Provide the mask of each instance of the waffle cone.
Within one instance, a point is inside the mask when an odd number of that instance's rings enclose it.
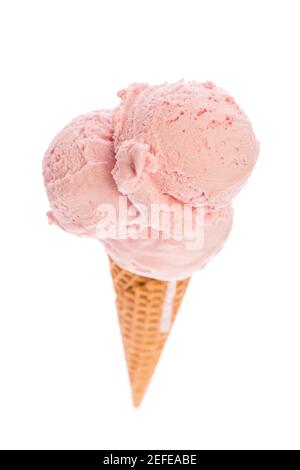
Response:
[[[139,406],[147,389],[156,366],[183,298],[190,278],[178,281],[161,281],[135,274],[121,268],[110,258],[110,265],[116,296],[116,303],[131,387],[134,406]]]

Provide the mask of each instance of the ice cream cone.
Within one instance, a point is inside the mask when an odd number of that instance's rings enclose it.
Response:
[[[141,403],[154,371],[185,293],[190,278],[177,281],[162,281],[134,274],[120,267],[110,257],[111,272],[116,294],[116,302],[131,387],[134,406],[138,407]]]

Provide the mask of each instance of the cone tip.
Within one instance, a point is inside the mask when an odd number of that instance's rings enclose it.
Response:
[[[136,392],[132,391],[132,401],[135,408],[139,408],[143,400],[144,396],[144,394],[138,393],[134,393]]]

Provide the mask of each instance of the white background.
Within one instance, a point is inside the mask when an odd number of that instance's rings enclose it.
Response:
[[[0,90],[1,138],[0,190],[1,194],[0,397],[0,448],[186,449],[300,448],[300,420],[299,189],[299,81],[299,26],[298,1],[198,1],[113,1],[54,1],[6,0],[0,5],[1,86]],[[41,175],[42,157],[52,137],[74,116],[91,110],[118,105],[116,91],[134,81],[145,81],[154,84],[184,78],[200,81],[211,80],[232,93],[250,117],[261,145],[260,159],[247,185],[234,202],[235,220],[231,236],[223,250],[204,270],[194,275],[175,325],[142,407],[138,411],[132,407],[108,264],[104,250],[98,242],[76,238],[48,225],[45,214],[48,208]]]

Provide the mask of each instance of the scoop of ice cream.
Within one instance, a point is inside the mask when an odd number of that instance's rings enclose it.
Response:
[[[112,177],[111,172],[115,163],[112,124],[112,113],[108,111],[95,111],[75,119],[58,134],[49,146],[43,161],[43,174],[50,205],[52,210],[48,214],[49,220],[67,231],[75,234],[96,237],[99,225],[103,221],[102,229],[108,233],[116,229],[116,223],[113,227],[114,220],[121,218],[124,211],[119,209],[119,199],[121,195]],[[109,221],[105,227],[105,220]],[[109,214],[110,209],[113,213]]]
[[[143,84],[134,85],[118,93],[122,100],[119,107],[115,110],[113,119],[116,156],[116,164],[113,170],[113,175],[120,191],[128,196],[133,204],[142,204],[148,207],[153,203],[171,203],[175,201],[182,203],[189,203],[195,206],[201,204],[214,209],[226,205],[239,190],[251,173],[258,155],[258,144],[249,121],[244,113],[229,94],[212,83],[180,82],[174,84],[166,84],[154,87]]]
[[[198,238],[189,240],[185,239],[177,240],[173,238],[162,239],[163,235],[162,232],[153,231],[152,237],[149,237],[149,231],[145,230],[140,234],[138,240],[129,236],[125,239],[107,239],[103,241],[105,247],[108,253],[118,265],[129,271],[145,276],[161,280],[172,280],[183,279],[191,276],[195,272],[204,267],[211,258],[213,258],[222,247],[230,232],[233,213],[231,205],[228,205],[223,208],[217,210],[213,218],[205,217],[202,235]]]

